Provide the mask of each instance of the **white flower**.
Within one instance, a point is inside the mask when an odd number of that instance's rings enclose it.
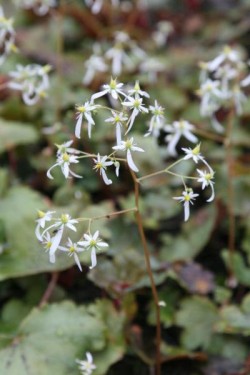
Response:
[[[37,225],[35,231],[36,236],[38,239],[38,240],[42,241],[42,237],[40,231],[41,227],[42,228],[44,229],[47,221],[51,221],[53,213],[55,213],[55,211],[50,211],[44,212],[40,210],[38,210],[38,219],[36,219]]]
[[[49,255],[50,261],[51,263],[55,263],[55,253],[56,251],[58,246],[55,247],[55,241],[57,241],[56,236],[52,237],[51,237],[49,232],[46,232],[43,237],[42,240],[42,242],[47,253],[47,251],[49,251]]]
[[[204,157],[201,155],[200,150],[200,144],[198,144],[195,148],[191,149],[192,148],[182,148],[182,149],[186,154],[184,158],[184,160],[188,160],[188,159],[192,158],[195,163],[197,163],[204,160]]]
[[[103,86],[103,90],[97,93],[92,95],[91,99],[91,103],[93,103],[94,100],[107,94],[110,94],[116,101],[119,97],[119,94],[125,96],[127,95],[122,91],[123,83],[118,83],[117,84],[116,79],[111,78],[110,83],[108,84],[104,84]]]
[[[57,156],[61,155],[65,153],[72,154],[79,154],[82,152],[74,148],[70,147],[73,143],[73,140],[69,140],[71,141],[64,142],[63,144],[56,144],[57,149],[58,148],[57,152]]]
[[[122,101],[122,105],[128,107],[133,110],[127,124],[128,128],[126,132],[126,134],[129,132],[133,125],[135,119],[137,115],[141,112],[148,113],[148,109],[144,107],[143,100],[142,98],[136,97],[135,98],[133,97],[128,96],[126,99],[128,100],[123,102]]]
[[[89,233],[90,234],[84,234],[83,236],[85,240],[81,241],[78,242],[78,245],[82,246],[87,249],[85,250],[90,250],[91,252],[91,263],[90,269],[94,268],[95,267],[97,263],[96,256],[96,251],[100,250],[103,248],[109,247],[108,246],[108,244],[102,241],[99,237],[99,231],[96,231],[93,236]]]
[[[201,86],[197,93],[201,98],[201,105],[200,110],[201,116],[208,117],[209,117],[215,112],[219,109],[220,106],[223,99],[225,99],[225,96],[220,89],[220,81],[216,80],[207,79]]]
[[[202,189],[204,189],[208,186],[210,186],[212,191],[212,193],[210,197],[207,201],[207,202],[211,202],[214,198],[215,195],[214,190],[214,181],[211,180],[214,178],[214,172],[212,171],[208,172],[206,171],[202,171],[198,169],[197,170],[197,171],[200,177],[199,177],[197,181],[202,183]]]
[[[139,67],[139,71],[148,75],[148,81],[151,83],[153,83],[157,82],[157,73],[165,71],[166,67],[158,58],[152,57],[148,57],[144,59],[144,60],[140,65]]]
[[[85,118],[87,122],[88,126],[88,137],[91,138],[91,134],[92,126],[96,124],[95,123],[92,117],[92,113],[90,113],[94,111],[99,107],[96,105],[94,105],[87,101],[84,105],[82,105],[76,106],[77,114],[77,121],[75,129],[75,136],[78,138],[80,138],[81,128],[83,120],[83,118]]]
[[[121,131],[123,124],[128,118],[123,112],[118,113],[113,111],[111,111],[113,116],[105,120],[105,122],[109,122],[115,124],[116,126],[116,140],[118,146],[121,142],[122,137],[121,135]]]
[[[78,241],[77,243],[73,243],[71,239],[69,238],[68,237],[67,247],[63,246],[58,246],[58,249],[62,251],[67,252],[69,256],[73,256],[75,261],[75,262],[80,270],[81,272],[82,270],[82,269],[79,258],[78,257],[77,253],[80,252],[84,251],[85,250],[77,245],[79,245]]]
[[[15,71],[10,71],[9,76],[13,79],[9,82],[8,86],[12,89],[21,91],[23,100],[27,105],[33,105],[37,103],[39,99],[47,96],[47,92],[49,88],[49,80],[48,73],[51,69],[50,65],[41,66],[37,64],[32,64],[25,66],[18,64]]]
[[[233,68],[232,68],[230,64],[226,64],[221,66],[220,66],[216,72],[214,73],[215,78],[220,80],[220,89],[225,99],[229,96],[230,96],[230,90],[229,86],[230,82],[231,81],[236,78],[239,74],[239,72],[237,69]]]
[[[136,58],[140,60],[146,57],[145,52],[140,48],[138,46],[135,41],[130,38],[128,34],[122,31],[116,31],[114,38],[114,44],[111,48],[106,51],[105,56],[107,59],[112,61],[112,65],[111,69],[113,76],[119,76],[124,68],[128,70],[135,68],[136,64]]]
[[[171,22],[165,21],[161,21],[156,24],[157,30],[153,32],[152,37],[158,47],[162,47],[166,44],[168,37],[173,31],[173,25]]]
[[[83,83],[86,85],[90,84],[95,76],[96,74],[96,72],[106,72],[108,69],[108,67],[104,60],[102,56],[99,56],[95,54],[92,54],[86,61],[84,65],[86,67],[86,71],[84,76],[83,79]]]
[[[116,43],[113,47],[106,51],[105,56],[108,60],[112,60],[111,70],[113,75],[118,76],[121,74],[122,70],[122,66],[123,64],[130,69],[133,67],[132,61],[124,50],[125,46],[124,48],[121,43]]]
[[[70,177],[70,175],[75,177],[78,178],[82,178],[82,176],[78,175],[71,170],[70,168],[70,164],[80,163],[79,162],[78,157],[74,155],[72,155],[66,152],[62,153],[63,154],[60,153],[58,154],[56,163],[51,167],[49,169],[47,172],[47,176],[48,178],[53,179],[53,177],[51,174],[51,170],[58,166],[60,166],[62,172],[66,179]]]
[[[143,97],[149,98],[150,96],[147,92],[140,89],[139,81],[136,81],[136,82],[133,89],[130,89],[128,92],[130,96],[134,95],[136,97],[134,98],[139,98],[141,96],[145,96]]]
[[[208,69],[213,72],[213,71],[217,70],[222,63],[227,62],[233,63],[236,64],[241,62],[241,57],[238,51],[233,49],[229,46],[225,46],[220,54],[214,59],[208,62],[207,63]]]
[[[195,200],[196,197],[200,195],[198,194],[194,194],[192,189],[190,188],[186,188],[186,190],[182,192],[182,196],[178,197],[173,197],[173,199],[177,200],[180,202],[184,202],[184,221],[186,221],[189,219],[190,213],[190,203],[193,204],[192,200]]]
[[[10,18],[9,19],[4,16],[3,8],[0,5],[0,65],[4,62],[8,54],[12,51],[16,51],[16,48],[14,44],[15,36],[15,32],[13,26],[13,20],[14,19]]]
[[[114,146],[113,145],[113,149],[116,150],[126,151],[127,153],[127,161],[129,166],[134,172],[138,172],[139,171],[134,162],[132,158],[131,151],[143,152],[145,151],[141,148],[136,146],[136,145],[134,142],[133,137],[125,141],[121,141],[120,145]]]
[[[94,169],[99,170],[102,177],[106,185],[112,184],[112,180],[107,178],[106,171],[107,167],[113,165],[113,162],[111,161],[106,161],[108,158],[108,156],[103,156],[102,158],[98,152],[97,159],[94,159],[95,164]]]
[[[56,0],[15,0],[15,3],[19,6],[25,9],[32,9],[37,15],[42,16],[46,15],[49,12],[50,8],[56,7]]]
[[[86,356],[87,360],[82,360],[76,359],[76,361],[79,365],[79,370],[81,371],[82,375],[91,375],[92,373],[96,368],[95,364],[93,362],[93,358],[90,352],[86,352]]]
[[[85,0],[86,5],[91,8],[92,13],[96,14],[100,12],[103,6],[103,4],[104,0]],[[119,0],[111,0],[111,5],[115,7],[118,7],[119,5]]]
[[[149,111],[154,115],[151,118],[149,125],[149,129],[145,136],[147,136],[151,134],[155,137],[158,137],[160,133],[160,131],[163,127],[165,121],[164,112],[164,108],[159,105],[157,101],[158,100],[155,100],[155,104],[154,106],[150,105],[149,107]]]
[[[192,135],[192,130],[194,130],[194,126],[187,121],[182,120],[180,121],[176,121],[171,125],[165,125],[164,128],[165,131],[172,133],[168,135],[164,138],[169,142],[167,148],[167,149],[170,155],[175,156],[177,155],[176,148],[176,146],[182,136],[186,138],[188,140],[193,143],[197,143],[198,139],[193,133]]]
[[[250,86],[250,73],[248,76],[244,78],[241,82],[241,86],[244,87],[248,86],[249,84]]]
[[[42,234],[42,238],[49,233],[52,229],[55,234],[55,236],[50,240],[51,244],[49,249],[50,253],[50,260],[53,264],[55,262],[55,258],[54,255],[61,241],[63,233],[65,228],[67,228],[76,232],[77,230],[74,224],[78,224],[78,220],[74,219],[71,219],[70,215],[68,214],[62,214],[60,219],[57,219],[55,223],[46,228]]]

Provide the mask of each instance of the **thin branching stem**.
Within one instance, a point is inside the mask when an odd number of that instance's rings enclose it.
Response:
[[[232,137],[233,121],[234,121],[235,111],[233,106],[228,115],[226,130],[226,137],[224,143],[225,148],[226,152],[226,161],[228,177],[227,192],[228,197],[227,198],[227,205],[229,224],[228,243],[228,247],[230,255],[229,267],[230,277],[232,278],[234,277],[233,264],[233,258],[235,250],[235,225],[234,202],[234,196],[235,196],[234,192],[233,179],[234,175],[233,166],[232,143],[231,141]]]
[[[51,277],[51,279],[40,301],[38,307],[41,308],[48,302],[52,295],[55,288],[56,287],[59,275],[59,272],[52,272]]]
[[[129,170],[133,179],[134,185],[135,201],[135,205],[137,209],[135,212],[135,216],[140,236],[143,247],[145,260],[147,271],[150,281],[153,298],[155,307],[156,317],[156,358],[155,371],[155,375],[161,375],[161,355],[160,351],[161,339],[161,332],[160,311],[159,300],[157,291],[154,279],[150,261],[150,254],[144,230],[142,218],[139,207],[139,183],[133,171]]]

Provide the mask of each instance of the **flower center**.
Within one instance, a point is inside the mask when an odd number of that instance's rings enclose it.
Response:
[[[90,246],[92,247],[96,246],[97,243],[96,240],[92,239],[91,241],[90,239]]]
[[[125,144],[125,146],[127,150],[131,148],[132,147],[132,143],[131,140],[127,140]]]
[[[51,240],[50,242],[49,240],[46,244],[45,248],[47,249],[45,250],[49,250],[51,248],[52,244]]]
[[[86,111],[86,107],[84,106],[78,106],[77,109],[79,112],[84,113]]]
[[[39,218],[43,218],[45,215],[46,214],[42,211],[38,210],[38,216]]]
[[[61,221],[63,224],[67,224],[69,220],[69,218],[68,214],[62,214],[61,217]]]
[[[63,162],[64,161],[65,162],[69,162],[70,158],[69,154],[65,153],[62,155]]]
[[[69,252],[72,253],[76,251],[74,250],[76,250],[74,246],[73,245],[69,247]]]

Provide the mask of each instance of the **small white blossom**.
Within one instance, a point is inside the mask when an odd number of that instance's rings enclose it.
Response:
[[[108,70],[108,66],[105,61],[103,57],[96,53],[100,53],[102,51],[99,51],[97,46],[94,46],[94,53],[85,61],[84,65],[86,69],[85,75],[84,75],[83,79],[83,83],[86,85],[90,84],[95,76],[97,72],[98,72],[102,73],[107,71]]]
[[[123,48],[124,48],[121,43],[116,43],[113,47],[106,51],[105,56],[107,59],[112,61],[111,66],[111,70],[113,75],[118,76],[121,74],[122,70],[122,66],[124,65],[130,70],[133,66],[132,60],[129,57]]]
[[[214,178],[214,172],[212,171],[206,172],[208,171],[204,171],[197,169],[197,171],[199,175],[198,182],[200,182],[202,183],[202,187],[203,191],[206,187],[210,186],[212,191],[212,193],[210,197],[207,201],[208,202],[212,202],[210,201],[214,200],[215,193],[214,192],[214,181],[211,180]]]
[[[136,97],[135,98],[133,97],[128,96],[126,99],[128,100],[123,102],[122,101],[122,105],[128,107],[133,110],[131,114],[127,124],[128,128],[126,132],[126,134],[129,132],[132,127],[136,117],[140,112],[148,113],[148,109],[144,107],[143,100],[142,98]]]
[[[158,100],[155,100],[155,104],[154,106],[150,105],[149,107],[149,111],[151,112],[153,116],[151,118],[148,131],[145,135],[146,136],[148,136],[152,134],[154,137],[158,137],[160,134],[160,130],[164,128],[163,127],[165,122],[164,112],[164,108],[159,105],[157,101]]]
[[[48,252],[49,252],[49,256],[50,260],[51,263],[55,263],[55,253],[57,249],[58,245],[57,246],[53,245],[55,244],[57,240],[56,236],[51,237],[50,233],[48,232],[47,232],[43,235],[42,242],[44,247],[47,253]]]
[[[199,197],[199,194],[194,194],[192,189],[190,188],[186,188],[186,190],[182,192],[182,196],[178,197],[173,197],[173,199],[177,200],[180,202],[184,202],[184,221],[186,221],[189,219],[190,213],[190,202],[193,206],[193,204],[192,200],[195,200],[198,195]]]
[[[196,164],[200,161],[203,161],[204,159],[204,158],[200,152],[200,144],[198,144],[195,148],[191,149],[192,148],[182,148],[182,149],[186,154],[184,158],[184,160],[193,159],[193,160]]]
[[[113,165],[113,161],[107,161],[108,157],[109,156],[105,156],[101,157],[99,153],[97,156],[97,159],[94,159],[95,164],[94,168],[97,172],[99,170],[102,177],[105,183],[105,184],[109,185],[112,184],[112,180],[107,178],[106,171],[107,167]]]
[[[4,62],[7,56],[12,51],[16,51],[16,48],[14,43],[15,39],[15,31],[13,27],[13,19],[11,18],[6,18],[3,11],[3,9],[0,5],[0,65]]]
[[[171,22],[165,21],[161,21],[157,23],[156,27],[157,27],[156,31],[154,31],[152,35],[153,39],[158,47],[163,47],[166,43],[169,36],[173,31],[173,25]]]
[[[165,140],[168,142],[167,149],[170,155],[175,156],[177,155],[176,148],[176,146],[182,136],[186,138],[188,140],[193,143],[197,143],[198,139],[192,132],[195,128],[194,125],[191,124],[187,121],[182,120],[180,121],[176,121],[171,125],[166,125],[164,126],[164,130],[172,134],[170,134],[165,137]]]
[[[37,64],[32,64],[25,66],[18,64],[15,71],[10,71],[9,75],[11,79],[8,85],[11,89],[21,91],[23,100],[27,105],[33,105],[37,103],[39,99],[43,98],[47,96],[47,92],[49,88],[49,80],[48,73],[51,69],[50,65],[41,66]]]
[[[121,131],[123,124],[128,118],[123,112],[118,113],[114,111],[111,111],[113,116],[105,120],[105,122],[109,122],[115,125],[116,127],[116,140],[118,146],[121,142],[122,138]]]
[[[213,72],[213,71],[217,70],[222,63],[227,62],[233,63],[236,64],[241,62],[241,57],[240,53],[236,50],[233,49],[229,46],[225,46],[220,54],[214,59],[206,63],[209,70]]]
[[[139,171],[135,164],[134,165],[134,160],[133,162],[131,151],[143,152],[145,151],[141,148],[136,146],[136,145],[134,142],[134,141],[133,137],[125,141],[121,141],[120,145],[114,146],[113,145],[113,149],[116,150],[126,151],[127,155],[127,161],[129,166],[134,172],[138,172]]]
[[[201,98],[201,105],[200,110],[201,116],[208,117],[209,117],[218,110],[221,104],[221,102],[225,97],[225,96],[220,89],[220,81],[217,80],[213,81],[211,79],[207,79],[201,86],[199,90],[198,89],[198,94]]]
[[[129,71],[135,68],[137,63],[136,59],[140,61],[146,57],[146,53],[139,47],[135,41],[131,39],[129,35],[123,31],[117,31],[114,35],[114,41],[113,46],[106,51],[105,55],[106,59],[111,60],[111,71],[114,76],[119,76],[122,72],[123,68]]]
[[[84,249],[80,247],[78,242],[74,244],[70,238],[68,238],[67,247],[63,246],[58,246],[58,249],[62,251],[67,252],[70,257],[73,256],[75,261],[75,262],[80,270],[81,272],[82,270],[82,269],[79,258],[77,254],[77,253],[85,251],[84,250]]]
[[[99,231],[96,231],[93,236],[89,233],[90,234],[85,234],[83,235],[84,239],[83,241],[79,241],[78,244],[78,245],[82,246],[87,250],[91,251],[91,265],[89,268],[91,269],[95,267],[97,263],[96,255],[96,251],[100,250],[103,248],[109,247],[108,246],[108,244],[102,241],[99,237]]]
[[[77,230],[74,224],[78,224],[78,220],[74,219],[71,219],[70,215],[68,214],[62,214],[60,218],[61,219],[56,219],[54,224],[51,225],[44,230],[41,236],[43,238],[52,230],[55,235],[50,241],[51,243],[49,248],[50,254],[50,260],[53,264],[55,261],[55,253],[61,241],[65,227],[76,232]]]
[[[119,97],[119,95],[121,95],[125,96],[127,95],[123,92],[122,88],[124,84],[122,83],[118,83],[117,84],[116,79],[111,78],[110,83],[108,84],[104,84],[103,86],[103,90],[99,92],[92,95],[91,99],[91,103],[93,103],[94,100],[103,96],[107,94],[110,94],[116,101]]]
[[[73,140],[69,140],[71,141],[64,142],[63,144],[56,144],[57,149],[58,148],[57,152],[57,156],[61,155],[65,153],[72,154],[79,154],[82,152],[74,148],[70,147],[73,143]]]
[[[15,0],[16,5],[22,8],[27,9],[32,9],[37,15],[42,16],[46,15],[50,10],[50,8],[52,8],[56,7],[56,0]]]
[[[86,356],[87,360],[82,360],[76,359],[76,361],[79,366],[79,370],[80,370],[82,375],[91,375],[92,373],[96,368],[95,364],[93,362],[93,358],[90,352],[86,352]]]
[[[56,211],[50,211],[44,212],[40,210],[38,210],[38,219],[36,219],[37,225],[35,231],[36,236],[38,239],[38,240],[42,241],[42,237],[40,231],[41,228],[44,229],[47,221],[48,222],[51,221],[54,212]]]
[[[53,179],[53,177],[51,174],[51,170],[58,166],[60,167],[62,172],[65,177],[65,178],[69,178],[71,176],[78,178],[82,178],[83,177],[73,172],[70,168],[70,164],[74,164],[79,163],[78,156],[72,155],[66,152],[62,153],[59,153],[57,157],[56,163],[52,166],[51,166],[47,172],[47,177],[51,179]]]
[[[240,87],[245,87],[250,85],[250,74],[242,80],[240,84],[242,86]]]
[[[161,72],[164,72],[166,68],[165,64],[158,60],[160,59],[153,57],[148,57],[140,64],[139,69],[140,72],[145,74],[148,76],[148,80],[150,83],[154,83],[157,82],[157,74]]]
[[[96,14],[100,12],[103,6],[104,2],[104,0],[85,0],[86,5],[91,8],[91,12],[94,14]],[[115,7],[118,7],[120,3],[120,0],[111,0],[111,5]]]
[[[92,117],[92,112],[96,110],[98,107],[98,105],[91,104],[91,103],[87,101],[84,105],[80,105],[76,106],[77,114],[77,121],[75,129],[75,136],[78,138],[80,138],[82,123],[84,118],[86,119],[88,126],[88,137],[91,138],[91,134],[92,126],[96,125]]]
[[[135,98],[139,98],[141,96],[148,98],[151,96],[147,93],[147,92],[140,89],[139,81],[136,81],[135,85],[134,86],[132,90],[131,88],[128,92],[129,96],[133,96],[133,94]]]

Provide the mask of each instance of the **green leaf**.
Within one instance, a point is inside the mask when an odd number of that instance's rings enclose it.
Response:
[[[233,305],[223,307],[220,314],[221,315],[221,319],[216,326],[219,332],[231,333],[235,334],[236,333],[240,333],[246,336],[250,336],[250,294],[247,294],[244,299],[240,307]]]
[[[231,359],[234,363],[237,363],[246,359],[249,350],[248,349],[248,345],[242,340],[237,337],[232,337],[229,335],[214,334],[211,341],[210,345],[208,349],[209,354],[211,354],[217,356],[221,355],[220,356]]]
[[[38,132],[28,124],[11,121],[6,121],[0,118],[0,152],[7,150],[17,145],[27,144],[32,143],[37,141],[38,137]]]
[[[0,281],[11,277],[15,277],[33,274],[45,271],[50,271],[64,269],[69,267],[69,265],[73,264],[73,260],[68,257],[58,257],[57,264],[51,264],[48,259],[48,255],[41,247],[34,233],[37,210],[45,207],[45,202],[41,196],[28,188],[19,186],[11,188],[6,196],[0,202],[0,222],[2,222],[5,232],[7,247],[0,256]]]
[[[182,335],[182,343],[184,347],[190,350],[197,349],[198,347],[207,348],[210,342],[212,336],[214,324],[218,321],[218,313],[216,308],[213,303],[206,298],[196,296],[182,301],[180,310],[176,316],[176,323],[185,329]]]
[[[191,219],[187,223],[183,224],[182,232],[179,236],[175,236],[163,235],[162,240],[164,244],[161,249],[161,256],[162,260],[171,262],[179,260],[191,260],[201,251],[208,241],[214,226],[216,217],[216,209],[214,205],[210,203],[210,205],[191,216]]]
[[[120,359],[123,354],[125,347],[122,333],[124,321],[123,316],[117,313],[110,302],[106,301],[97,301],[97,303],[88,307],[79,307],[67,301],[60,304],[48,305],[41,309],[35,308],[20,325],[13,340],[5,348],[0,351],[0,373],[7,375],[34,375],[57,374],[66,375],[70,374],[75,375],[80,374],[75,359],[85,359],[85,353],[88,351],[92,353],[97,368],[95,372],[96,375],[103,375],[111,364]]]
[[[234,253],[230,255],[230,253],[228,250],[224,249],[222,252],[222,257],[227,267],[232,267],[233,272],[238,282],[246,286],[250,286],[250,276],[249,267],[246,265],[242,255],[238,252],[234,252]]]

